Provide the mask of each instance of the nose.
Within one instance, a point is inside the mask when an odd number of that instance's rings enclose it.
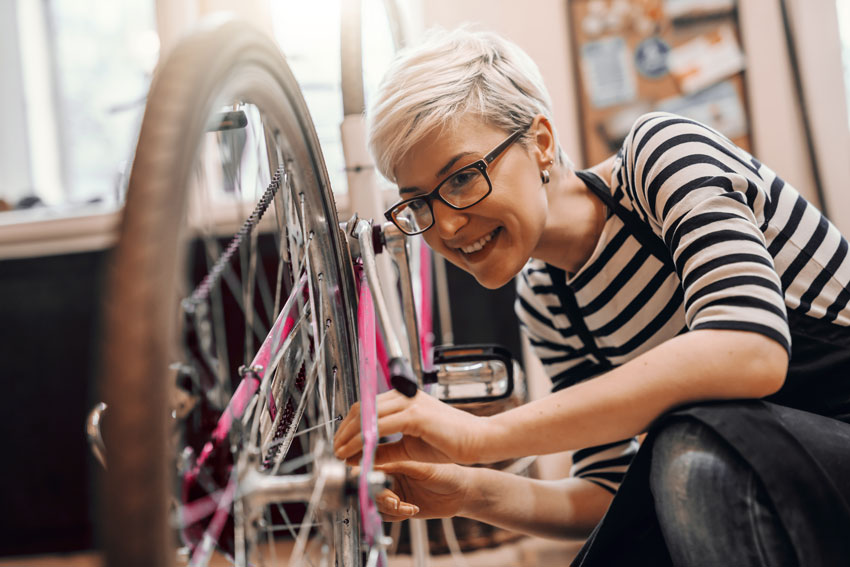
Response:
[[[461,228],[468,223],[468,216],[465,210],[457,210],[450,207],[444,203],[435,200],[432,204],[434,219],[434,228],[441,239],[449,239],[455,236]]]

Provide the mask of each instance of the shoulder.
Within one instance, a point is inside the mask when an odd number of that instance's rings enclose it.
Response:
[[[638,164],[652,166],[660,159],[675,159],[693,154],[724,156],[751,168],[755,165],[752,156],[719,132],[704,124],[686,117],[665,112],[652,112],[640,116],[634,123],[623,143],[621,153],[626,162],[633,165]]]
[[[663,207],[671,195],[707,187],[721,187],[730,192],[740,192],[755,195],[766,188],[760,170],[763,166],[746,151],[712,128],[691,119],[665,112],[655,112],[643,115],[636,120],[624,142],[620,154],[625,181],[643,209],[652,217],[660,220]]]

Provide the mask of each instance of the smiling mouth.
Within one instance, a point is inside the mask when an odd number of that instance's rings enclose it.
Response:
[[[494,230],[480,239],[480,240],[469,245],[456,249],[467,255],[473,254],[480,251],[487,246],[492,239],[500,232],[502,227],[498,227]]]

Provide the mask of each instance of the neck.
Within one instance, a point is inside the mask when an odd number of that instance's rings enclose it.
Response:
[[[575,273],[585,264],[592,254],[601,235],[606,219],[606,207],[576,175],[573,170],[563,167],[553,168],[548,195],[548,211],[546,223],[542,236],[533,256],[565,271],[569,274]]]

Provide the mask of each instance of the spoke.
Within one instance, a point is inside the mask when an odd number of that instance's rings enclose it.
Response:
[[[299,437],[305,434],[316,430],[321,428],[325,428],[329,424],[335,423],[342,420],[342,415],[337,416],[326,423],[321,423],[296,432],[292,437]],[[269,444],[268,449],[271,449],[279,445],[283,444],[284,439],[280,439]],[[285,474],[282,470],[281,474]]]
[[[290,520],[288,515],[285,509],[281,504],[277,503],[276,506],[279,512],[284,520],[286,528],[290,533],[292,535],[293,539],[297,538],[297,533],[294,526]],[[270,525],[272,525],[270,521]]]
[[[271,530],[267,530],[269,553],[271,557],[271,563],[273,566],[278,564],[274,536],[274,532]],[[270,508],[266,507],[265,514],[267,525],[272,526]],[[294,529],[289,529],[290,533],[296,538]],[[289,524],[288,517],[284,513],[284,517]],[[282,511],[283,507],[279,505]]]
[[[290,565],[299,565],[303,558],[309,532],[310,523],[303,523],[299,530],[294,549],[290,558]],[[326,479],[324,475],[320,475],[316,483],[313,491],[304,517],[309,520],[314,517],[316,507],[324,490]]]
[[[245,321],[244,358],[243,364],[247,365],[250,364],[254,347],[252,329],[259,324],[259,318],[255,317],[256,309],[254,302],[254,284],[256,265],[256,253],[257,235],[256,231],[252,231],[248,240],[248,251],[242,246],[240,256],[240,265],[242,272],[242,281],[244,285],[242,286]]]
[[[182,529],[199,521],[204,518],[209,516],[214,513],[217,508],[223,494],[224,490],[217,490],[212,493],[182,505],[178,505],[172,518],[172,526],[178,529]]]
[[[277,312],[276,305],[273,301],[269,280],[266,273],[261,254],[256,263],[257,278],[256,276],[256,283],[260,293],[260,299],[267,315],[268,324],[270,325],[274,322]],[[257,245],[259,251],[259,241]]]
[[[315,360],[311,367],[306,380],[303,395],[294,414],[293,423],[298,423],[303,415],[307,402],[310,398],[315,386],[318,368],[318,364]],[[275,456],[275,466],[272,474],[277,474],[277,473],[288,451],[294,436],[294,428],[289,428],[282,444],[282,450]],[[325,335],[323,334],[320,345],[324,344]]]
[[[297,437],[320,428],[327,428],[328,425],[338,422],[342,420],[342,416],[338,414],[338,416],[326,422],[321,423],[317,425],[312,426],[304,430],[299,431],[294,435]]]
[[[313,330],[313,341],[316,360],[320,365],[318,370],[319,392],[319,407],[322,421],[326,423],[330,422],[330,412],[327,405],[327,377],[324,371],[324,352],[317,343],[318,339],[320,322],[324,315],[321,306],[321,298],[316,293],[313,285],[312,278],[308,277],[309,295],[313,310],[313,316],[311,322]],[[305,197],[301,193],[300,200],[302,222],[306,223]],[[308,275],[313,273],[311,259],[309,254],[306,259]],[[328,425],[326,431],[326,439],[332,438],[332,431]],[[323,275],[320,271],[317,275],[321,290]],[[302,223],[302,229],[305,233],[305,239],[307,241],[306,226]],[[328,324],[323,326],[326,333],[331,320],[327,321]],[[313,239],[312,231],[308,238]]]
[[[276,370],[271,372],[267,370],[264,375],[263,382],[259,391],[258,399],[262,400],[263,404],[258,404],[257,411],[253,417],[251,437],[251,442],[263,443],[265,441],[259,438],[259,426],[264,414],[263,410],[268,399],[272,384],[272,377],[279,374]],[[279,368],[281,358],[286,355],[299,334],[301,334],[306,314],[303,314],[296,323],[281,347],[275,354],[269,366],[270,370]],[[270,428],[271,433],[276,430],[285,413],[285,395],[275,396],[276,404],[282,406],[277,408],[277,412]],[[296,372],[291,371],[285,374],[284,382],[281,388],[282,395],[289,391],[295,379]],[[297,366],[303,365],[303,357],[296,357]],[[266,454],[268,449],[263,447],[262,454]]]
[[[288,351],[296,336],[300,334],[304,319],[308,316],[302,309],[301,315],[294,325],[283,344],[276,349],[270,358],[268,366],[263,373],[263,381],[258,391],[259,395],[263,400],[267,399],[272,377],[275,373],[274,369],[278,368],[281,360]],[[294,306],[301,303],[298,299],[302,293],[304,283],[303,278],[293,290],[282,311],[278,316],[279,321],[288,317]],[[258,421],[262,416],[261,411],[254,415],[254,422],[251,429],[252,439],[256,439],[259,425]],[[278,344],[283,328],[280,324],[274,328],[274,333],[271,344],[273,346]],[[287,379],[293,374],[289,372]]]
[[[303,522],[299,524],[279,525],[270,525],[267,529],[271,532],[278,532],[289,531],[289,528],[302,528],[307,527],[307,528],[323,526],[323,522]],[[342,524],[342,521],[338,521],[334,524]]]
[[[239,278],[230,264],[226,264],[220,268],[220,273],[219,278],[223,279],[226,284],[239,308],[249,321],[253,322],[254,318],[248,318],[241,285]],[[220,246],[214,237],[204,236],[206,252],[212,259],[220,257]],[[250,325],[257,338],[261,340],[265,337],[265,331],[257,324]],[[215,270],[218,264],[213,269]]]
[[[300,468],[314,461],[316,457],[312,452],[307,452],[298,457],[286,462],[278,471],[278,475],[285,475],[291,473]]]
[[[211,292],[212,316],[214,323],[213,339],[216,343],[217,359],[217,381],[222,391],[230,395],[233,387],[229,369],[230,367],[226,333],[224,332],[225,326],[225,316],[223,300],[223,295],[220,288],[217,285]],[[226,403],[223,399],[221,403]]]
[[[234,470],[221,498],[217,509],[209,525],[203,535],[201,544],[195,549],[190,562],[191,567],[202,566],[207,564],[220,535],[229,514],[230,505],[233,501],[237,484]]]

